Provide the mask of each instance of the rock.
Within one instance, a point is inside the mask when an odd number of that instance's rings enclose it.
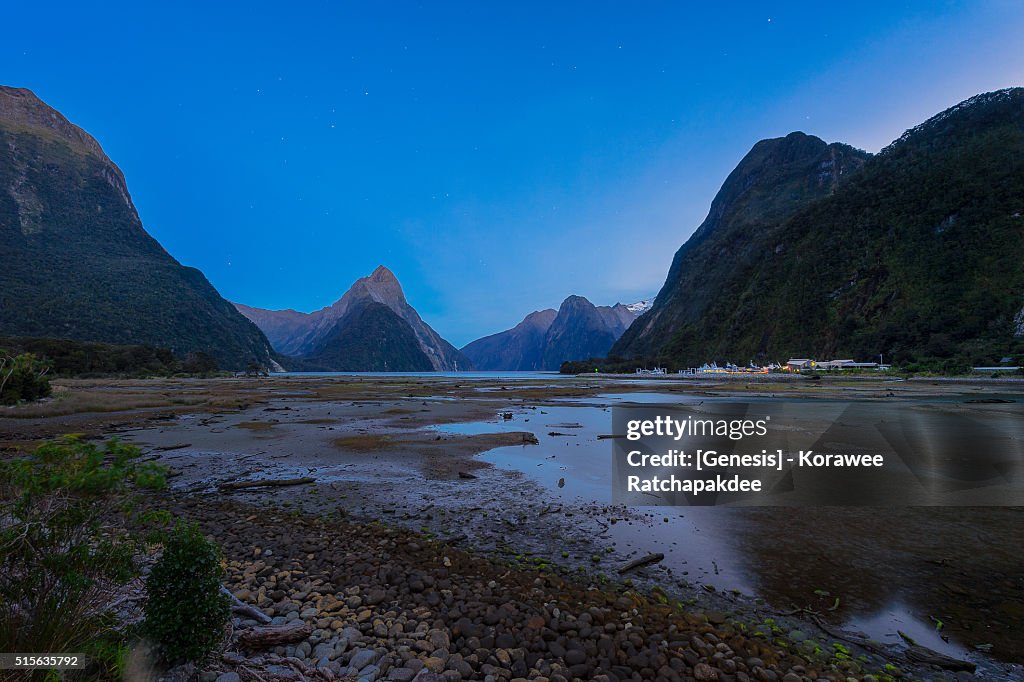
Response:
[[[495,645],[502,649],[510,649],[516,647],[516,638],[510,633],[503,633],[495,638]]]
[[[714,625],[720,625],[726,622],[726,618],[723,613],[716,611],[707,611],[705,614],[708,620],[708,622]]]
[[[412,679],[412,682],[443,682],[441,676],[424,668]]]
[[[718,680],[719,676],[716,670],[706,663],[701,662],[694,666],[693,672],[694,678],[700,682],[714,682]]]
[[[377,653],[370,649],[360,649],[352,653],[354,654],[352,656],[349,660],[349,666],[359,671],[377,661]]]
[[[415,671],[408,668],[392,668],[386,679],[390,682],[411,682],[416,675]]]
[[[441,630],[434,630],[430,632],[428,639],[434,649],[450,649],[450,636],[445,632]]]
[[[582,664],[587,661],[587,654],[581,649],[573,649],[568,651],[567,651],[564,657],[565,662],[570,666]]]
[[[359,671],[358,675],[360,680],[366,680],[366,682],[376,682],[380,676],[380,669],[375,665],[369,665]]]
[[[206,671],[201,673],[199,677],[199,682],[215,682],[218,676],[217,672],[210,671]]]
[[[195,665],[192,663],[188,663],[174,667],[164,675],[160,678],[162,682],[184,682],[191,679],[195,672]]]
[[[216,682],[240,682],[240,677],[238,673],[231,671],[233,672],[227,672],[220,675],[216,678]]]
[[[265,671],[277,678],[288,680],[298,680],[300,676],[298,672],[289,666],[279,665],[274,664],[266,666]]]

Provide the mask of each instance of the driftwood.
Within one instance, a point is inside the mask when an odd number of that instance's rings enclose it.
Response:
[[[181,443],[179,444],[158,446],[151,448],[154,451],[169,451],[191,447],[191,443]]]
[[[266,624],[272,621],[271,617],[260,610],[252,606],[241,601],[225,587],[221,585],[221,592],[225,594],[229,597],[232,612],[244,617]]]
[[[273,486],[291,486],[312,483],[316,480],[311,477],[301,477],[303,478],[283,479],[267,479],[240,481],[222,484],[217,487],[222,490],[229,490],[244,489],[256,487]]]
[[[919,645],[911,646],[906,650],[905,655],[909,660],[934,666],[953,671],[961,671],[974,672],[976,668],[975,664],[968,661],[953,658],[931,650]]]
[[[851,633],[846,633],[835,630],[831,628],[825,623],[821,614],[808,608],[804,608],[783,615],[792,615],[797,612],[802,612],[808,614],[810,621],[814,623],[820,629],[827,634],[835,639],[841,640],[861,647],[876,654],[887,657],[889,653],[883,649],[876,646],[868,639]]]
[[[462,479],[476,479],[479,477],[469,472],[462,471],[458,471],[458,477]]]
[[[255,627],[244,631],[240,634],[238,640],[241,645],[251,649],[261,649],[298,642],[309,637],[312,633],[312,626],[302,621],[294,621],[285,625]]]
[[[663,553],[652,553],[630,562],[617,570],[620,575],[636,569],[652,564],[660,562],[665,558]]]

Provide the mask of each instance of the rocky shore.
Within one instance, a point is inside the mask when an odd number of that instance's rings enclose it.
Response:
[[[555,410],[605,409],[604,393],[650,391],[647,383],[566,379],[557,382],[305,377],[258,380],[66,382],[52,401],[0,415],[0,451],[24,452],[43,440],[74,430],[91,439],[118,435],[170,469],[172,490],[153,503],[198,521],[226,552],[229,590],[272,622],[269,627],[287,626],[298,634],[274,646],[244,644],[262,623],[237,614],[221,653],[198,668],[173,671],[177,679],[230,682],[237,679],[448,680],[598,680],[1014,679],[1021,586],[1014,510],[934,510],[887,515],[867,510],[817,510],[794,517],[768,509],[745,511],[735,524],[702,525],[660,514],[637,513],[571,497],[583,481],[569,475],[565,498],[545,492],[527,475],[493,466],[478,454],[500,446],[521,445],[531,429],[544,439]],[[921,614],[942,617],[946,636],[1000,652],[999,659],[968,651],[974,676],[917,660],[891,627],[861,637],[849,614],[879,612],[893,595],[911,599]],[[900,401],[948,393],[940,386],[865,382],[702,387],[702,395],[803,396]],[[564,437],[534,448],[554,472],[581,439]],[[702,537],[731,539],[740,554],[721,569]],[[616,578],[616,569],[650,551],[664,551],[665,561]],[[291,478],[313,481],[296,487],[231,487],[249,481]],[[1002,389],[982,384],[954,392],[958,400],[992,397]],[[730,585],[745,561],[756,571],[752,586]],[[438,426],[482,420],[480,432],[461,433]],[[694,387],[662,382],[658,393],[689,395]],[[636,541],[661,534],[658,547]]]
[[[243,615],[234,619],[234,634],[222,655],[193,673],[202,681],[297,679],[389,680],[397,682],[546,680],[647,681],[783,681],[903,678],[900,668],[838,645],[827,651],[810,649],[773,633],[754,632],[749,625],[724,613],[691,611],[659,590],[641,591],[627,585],[609,586],[560,572],[556,567],[524,568],[466,552],[400,528],[194,498],[167,499],[175,513],[194,519],[225,548],[228,587],[241,602],[263,611],[275,627],[302,624],[299,640],[262,649],[246,648],[244,632],[267,626]],[[974,679],[970,674],[917,668],[911,679]]]

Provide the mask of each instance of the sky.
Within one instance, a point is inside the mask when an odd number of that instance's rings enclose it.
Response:
[[[354,281],[383,263],[396,273],[409,300],[425,320],[456,346],[512,326],[533,310],[557,306],[569,294],[585,295],[597,304],[629,303],[658,293],[675,251],[700,223],[723,180],[756,141],[798,130],[876,152],[908,128],[974,94],[1024,83],[1024,3],[1010,1],[829,3],[563,2],[252,2],[94,2],[6,3],[0,54],[0,84],[28,88],[94,136],[123,171],[145,227],[180,262],[201,269],[225,298],[259,307],[311,311],[335,302]]]

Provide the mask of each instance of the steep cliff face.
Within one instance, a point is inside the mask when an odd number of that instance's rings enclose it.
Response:
[[[880,354],[903,365],[949,370],[998,363],[1004,356],[1024,360],[1024,340],[1016,333],[1024,292],[1024,160],[1024,89],[1015,88],[973,97],[915,127],[876,156],[862,162],[863,154],[844,147],[798,141],[799,153],[773,154],[775,161],[755,166],[774,173],[751,173],[748,158],[730,175],[706,222],[680,250],[652,311],[640,317],[614,347],[612,353],[664,359],[683,366],[710,360],[784,359],[788,356],[875,358]],[[768,148],[785,149],[790,144],[772,140]],[[761,196],[755,202],[747,198],[755,188]]]
[[[856,172],[871,155],[842,144],[828,144],[816,137],[795,131],[787,137],[759,141],[727,178],[712,203],[708,216],[676,254],[664,285],[650,310],[641,316],[614,345],[612,354],[627,356],[657,356],[679,328],[706,315],[721,314],[710,307],[719,303],[723,287],[733,281],[734,274],[760,258],[765,249],[775,248],[765,242],[775,226],[816,201],[828,196]]]
[[[26,90],[0,86],[0,245],[0,335],[50,337],[125,344],[144,344],[166,347],[181,355],[200,351],[210,354],[225,368],[245,368],[251,361],[271,365],[271,348],[260,330],[223,299],[198,270],[182,266],[145,231],[129,195],[123,175],[92,137]]]
[[[293,310],[271,311],[235,304],[239,311],[263,329],[278,351],[286,355],[313,360],[328,368],[351,370],[352,363],[335,346],[339,338],[345,339],[345,348],[353,349],[360,330],[353,324],[374,322],[369,326],[376,329],[389,328],[393,337],[400,333],[409,335],[430,365],[424,371],[450,371],[471,369],[471,362],[431,328],[408,302],[396,277],[387,267],[379,266],[371,275],[358,279],[336,303],[313,313],[305,314]],[[392,319],[384,323],[384,312],[374,306],[372,314],[365,310],[371,304],[383,306],[402,322],[396,325]],[[403,349],[402,358],[392,357],[390,363],[391,368],[410,365]],[[373,341],[372,330],[364,333],[367,345]],[[383,362],[388,357],[384,354],[376,357]],[[348,328],[343,335],[339,330],[339,326]],[[393,348],[407,348],[404,342]],[[370,357],[360,352],[359,357]]]

